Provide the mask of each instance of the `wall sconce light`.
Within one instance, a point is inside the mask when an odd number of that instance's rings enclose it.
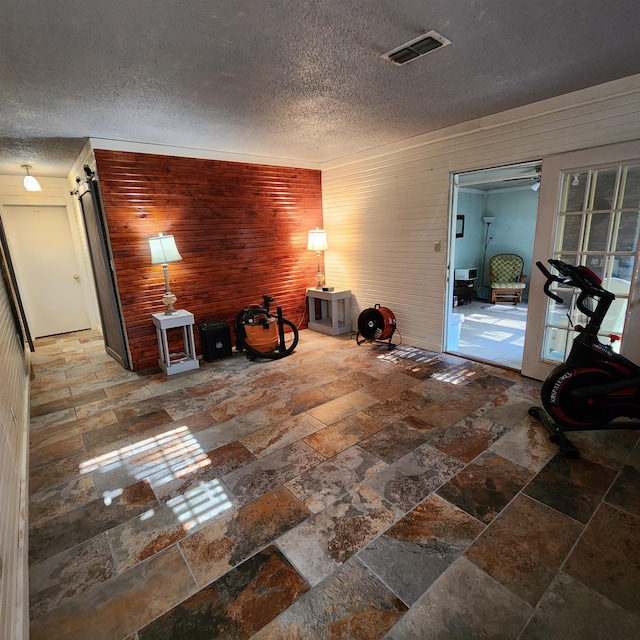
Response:
[[[181,261],[182,258],[178,251],[173,235],[164,235],[161,233],[156,237],[148,238],[151,254],[151,264],[161,264],[163,269],[164,275],[166,293],[162,296],[162,302],[168,307],[164,315],[172,315],[175,311],[174,304],[178,298],[170,291],[168,272],[168,263],[173,262]]]
[[[23,180],[24,188],[28,191],[41,191],[41,187],[37,179],[33,176],[29,174],[30,165],[25,164],[20,166],[26,170],[26,174]]]
[[[317,255],[317,272],[316,276],[317,284],[316,288],[321,290],[323,286],[324,276],[321,270],[320,258],[320,254],[328,249],[326,231],[317,228],[313,230],[308,231],[308,244],[307,249],[311,251],[315,251]]]

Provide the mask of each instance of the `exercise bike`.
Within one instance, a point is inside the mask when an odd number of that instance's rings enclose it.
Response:
[[[554,275],[540,262],[535,263],[547,279],[544,288],[545,295],[562,304],[564,299],[549,289],[554,282],[579,289],[576,306],[589,319],[585,326],[574,326],[578,333],[565,363],[555,368],[542,384],[541,398],[544,408],[532,407],[528,412],[541,422],[551,433],[550,440],[559,445],[560,451],[567,457],[580,457],[580,452],[564,433],[569,431],[615,429],[640,429],[640,367],[614,351],[610,345],[620,337],[610,333],[611,344],[606,345],[599,341],[598,332],[615,295],[602,287],[600,278],[585,266],[574,266],[559,260],[550,259],[549,263],[559,272],[559,276]],[[612,422],[619,418],[627,418],[628,422]]]
[[[234,327],[236,338],[236,349],[240,352],[246,350],[249,359],[261,358],[274,359],[279,359],[292,354],[298,344],[299,336],[298,330],[294,323],[284,318],[281,307],[277,307],[275,316],[270,311],[270,305],[275,302],[274,298],[263,294],[263,304],[245,307],[235,318]]]

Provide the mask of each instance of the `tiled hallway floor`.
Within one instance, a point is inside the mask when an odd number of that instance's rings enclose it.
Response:
[[[526,411],[537,402],[537,384],[500,369],[402,346],[395,350],[305,331],[294,354],[280,361],[252,362],[240,354],[170,378],[157,372],[127,373],[106,355],[98,335],[89,331],[36,341],[32,381],[30,541],[31,639],[50,640],[256,638],[264,639],[373,638],[620,639],[640,638],[640,446],[637,432],[576,434],[583,458],[564,460]]]

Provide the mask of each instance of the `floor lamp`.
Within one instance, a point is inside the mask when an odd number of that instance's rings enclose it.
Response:
[[[486,224],[483,255],[481,277],[481,286],[483,297],[488,300],[490,296],[487,290],[485,296],[485,288],[484,281],[486,258],[487,248],[493,239],[493,238],[489,236],[489,230],[491,223],[495,221],[495,216],[484,216],[483,220]]]

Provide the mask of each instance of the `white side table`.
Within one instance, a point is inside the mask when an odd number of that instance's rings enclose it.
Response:
[[[308,327],[313,330],[331,335],[337,335],[348,333],[351,329],[350,303],[351,291],[347,290],[324,291],[309,287],[306,292],[309,306],[309,320]],[[321,315],[316,317],[316,300],[320,300]]]
[[[163,313],[152,313],[153,322],[156,328],[159,353],[158,366],[168,375],[199,368],[199,364],[195,348],[193,328],[194,324],[194,315],[186,310],[179,310],[170,315]],[[168,330],[182,327],[184,352],[170,353],[167,335]]]

